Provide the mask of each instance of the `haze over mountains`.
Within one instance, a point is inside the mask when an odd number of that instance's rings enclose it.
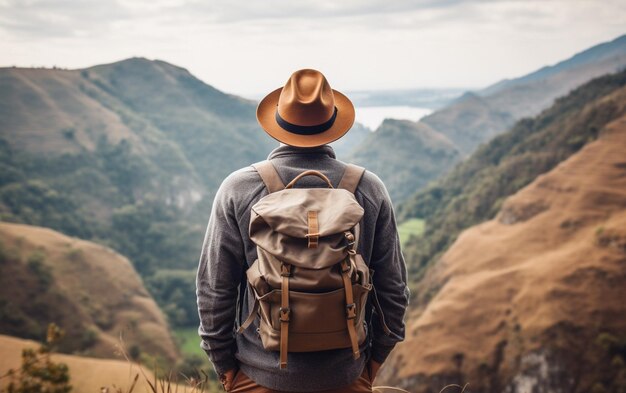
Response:
[[[612,41],[595,46],[555,65],[544,67],[530,74],[510,80],[504,80],[477,92],[465,94],[454,103],[426,117],[422,121],[448,137],[466,154],[473,152],[478,145],[505,131],[517,120],[523,117],[533,116],[549,106],[554,99],[567,93],[574,88],[594,77],[618,71],[626,66],[626,36],[621,36]]]
[[[499,82],[485,89],[475,92],[467,92],[451,103],[422,118],[420,122],[428,126],[435,133],[439,133],[446,137],[464,157],[469,156],[481,144],[504,132],[521,118],[535,115],[552,104],[554,99],[567,93],[572,89],[594,77],[617,71],[626,67],[626,36],[622,36],[612,41],[595,46],[553,66],[548,66],[522,77]],[[390,138],[382,133],[375,132],[372,137],[362,142],[355,150],[349,158],[362,163],[371,148],[379,150],[381,155],[387,155],[391,161],[398,157],[393,166],[400,167],[406,165],[405,157],[415,155],[417,151],[412,143],[400,144],[389,146],[387,142]],[[410,171],[390,177],[383,170],[382,179],[396,185],[401,184],[407,189],[418,190],[433,178],[412,176]],[[391,193],[399,204],[410,195],[405,192],[397,192],[392,185]],[[440,173],[445,173],[451,166],[441,168]]]

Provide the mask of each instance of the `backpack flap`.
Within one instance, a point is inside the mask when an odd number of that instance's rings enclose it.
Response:
[[[317,189],[287,189],[270,194],[264,197],[251,208],[250,237],[260,248],[290,264],[311,269],[322,269],[333,265],[347,257],[344,232],[350,230],[358,224],[364,214],[364,210],[349,191],[340,189],[315,188]],[[310,212],[316,212],[316,243],[313,248],[309,242],[311,219]]]

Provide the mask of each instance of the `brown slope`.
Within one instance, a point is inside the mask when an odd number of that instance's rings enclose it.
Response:
[[[99,89],[88,80],[82,77],[79,71],[48,69],[0,68],[0,89],[3,93],[0,97],[0,135],[10,141],[15,149],[40,153],[44,152],[57,154],[80,151],[81,146],[92,151],[99,136],[106,135],[113,144],[125,138],[138,144],[138,139],[134,133],[117,114],[90,96],[89,92]],[[73,133],[74,137],[70,139],[68,133]]]
[[[52,353],[51,360],[55,363],[62,363],[68,366],[70,377],[71,392],[79,393],[88,392],[129,392],[136,374],[139,376],[132,392],[152,392],[151,384],[158,381],[157,389],[161,392],[168,389],[167,381],[161,380],[156,380],[150,365],[143,365],[133,362],[129,362],[120,355],[117,359],[102,359],[64,354]],[[39,343],[29,340],[25,340],[9,336],[0,335],[0,375],[4,375],[10,370],[17,370],[21,364],[22,349],[34,349],[39,347]],[[210,380],[205,385],[203,390],[193,388],[183,375],[170,375],[170,391],[177,393],[219,392],[223,391],[219,382]],[[159,369],[158,373],[162,375],[165,370]],[[8,381],[3,379],[1,387]],[[107,386],[108,390],[102,389]]]
[[[68,366],[70,375],[70,382],[73,392],[99,392],[102,387],[114,385],[121,388],[125,391],[129,388],[136,373],[140,372],[137,364],[131,364],[124,360],[99,359],[60,354],[54,354],[51,358],[53,362],[63,363]],[[0,335],[0,375],[4,375],[10,369],[18,369],[21,364],[21,354],[23,349],[30,348],[34,349],[39,346],[36,342],[8,336]],[[140,377],[135,388],[136,392],[148,392],[149,386],[144,378]],[[145,374],[152,381],[154,377],[153,372],[144,369]]]
[[[2,246],[0,265],[0,333],[27,338],[41,338],[48,323],[54,322],[67,331],[66,336],[60,344],[65,352],[79,353],[99,357],[115,357],[115,349],[122,334],[129,349],[136,345],[141,352],[172,361],[179,356],[163,315],[144,287],[140,278],[127,259],[109,248],[95,243],[66,236],[48,228],[0,222],[0,239]]]
[[[398,347],[383,370],[381,381],[406,387],[415,392],[439,391],[446,383],[470,383],[473,391],[498,392],[575,392],[588,390],[605,379],[617,360],[608,356],[596,343],[602,333],[623,337],[626,326],[626,245],[626,116],[609,123],[599,138],[507,200],[495,219],[466,230],[424,279],[438,293],[426,307],[409,319],[407,331],[407,340]]]

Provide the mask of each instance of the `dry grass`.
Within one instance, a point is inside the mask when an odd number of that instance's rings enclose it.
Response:
[[[0,134],[10,134],[8,140],[19,149],[36,152],[80,152],[79,144],[90,149],[94,149],[98,136],[106,134],[110,140],[116,142],[124,138],[135,141],[137,137],[114,111],[104,106],[86,94],[86,90],[96,90],[98,88],[82,77],[78,71],[34,69],[1,69],[3,91],[7,92],[0,97],[0,106],[4,107],[8,115],[0,118]],[[74,139],[77,143],[69,142],[61,130],[74,130]],[[30,97],[26,101],[23,97]]]
[[[127,356],[123,342],[117,346],[122,360],[100,359],[61,354],[53,354],[51,358],[54,363],[65,363],[68,367],[74,392],[129,393],[143,392],[162,393],[192,393],[215,392],[218,388],[215,382],[208,379],[206,375],[201,379],[190,378],[184,375],[177,376],[170,373],[164,378],[157,378],[158,370],[151,371],[144,366],[133,361]],[[0,335],[0,375],[6,374],[8,370],[20,368],[22,350],[26,348],[36,348],[39,344],[33,341],[8,336]]]
[[[123,331],[129,346],[136,345],[145,353],[159,356],[171,362],[178,358],[178,353],[164,316],[143,285],[142,280],[126,258],[107,247],[91,242],[67,236],[48,228],[19,224],[0,222],[0,238],[6,250],[16,250],[20,261],[13,261],[0,268],[0,297],[9,301],[29,317],[36,315],[41,319],[42,313],[29,309],[35,296],[45,304],[46,318],[57,323],[68,333],[63,340],[77,340],[88,330],[95,336],[94,344],[87,347],[83,354],[94,357],[113,358],[118,336]],[[52,274],[51,287],[48,292],[57,296],[42,294],[40,289],[34,287],[32,274],[28,269],[27,260],[34,252],[43,255],[42,263]],[[3,331],[12,331],[3,326]],[[74,352],[77,348],[67,348]]]

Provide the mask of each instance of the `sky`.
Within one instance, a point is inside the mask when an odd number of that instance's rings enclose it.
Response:
[[[553,64],[593,45],[610,40],[626,33],[626,0],[562,1],[360,0],[118,0],[0,0],[0,66],[81,68],[136,56],[163,60],[185,68],[203,81],[224,91],[249,97],[257,97],[283,85],[294,70],[313,67],[324,73],[334,89],[346,91],[446,87],[480,88],[506,78],[520,76],[546,65]]]

